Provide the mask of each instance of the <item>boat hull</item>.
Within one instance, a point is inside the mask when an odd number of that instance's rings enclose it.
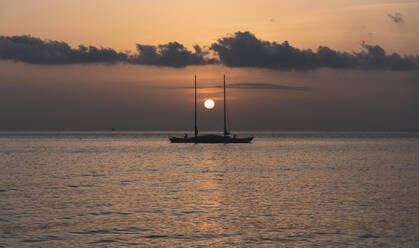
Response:
[[[173,143],[225,143],[223,144],[230,143],[250,143],[253,139],[253,137],[246,137],[242,138],[226,136],[212,135],[206,135],[202,136],[198,136],[194,137],[187,138],[189,137],[169,137],[170,142]]]

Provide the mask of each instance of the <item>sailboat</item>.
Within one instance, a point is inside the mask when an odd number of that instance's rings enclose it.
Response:
[[[250,143],[253,139],[253,137],[243,137],[241,138],[236,135],[231,136],[227,129],[226,103],[226,89],[225,74],[224,77],[224,135],[209,134],[207,135],[198,135],[199,133],[197,126],[197,93],[196,74],[195,76],[195,82],[194,86],[195,92],[195,129],[194,136],[190,137],[189,138],[185,133],[185,137],[169,137],[170,143]]]

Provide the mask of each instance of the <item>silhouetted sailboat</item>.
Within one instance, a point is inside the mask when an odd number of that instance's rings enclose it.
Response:
[[[170,143],[250,143],[253,139],[253,137],[246,137],[240,138],[235,135],[231,136],[227,129],[226,106],[226,91],[225,74],[224,77],[224,135],[219,135],[211,134],[198,136],[197,119],[197,95],[196,78],[195,74],[195,82],[194,86],[195,92],[195,134],[193,137],[189,137],[186,135],[183,137],[169,137]]]

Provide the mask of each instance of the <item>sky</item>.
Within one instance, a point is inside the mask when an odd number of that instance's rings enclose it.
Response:
[[[193,130],[193,75],[198,77],[199,129],[204,130],[222,130],[222,75],[227,75],[228,121],[232,130],[343,130],[394,131],[419,130],[419,15],[419,1],[362,0],[304,0],[276,1],[272,0],[182,1],[165,0],[153,1],[129,0],[70,0],[0,0],[0,131],[87,130]],[[206,98],[214,98],[216,106],[213,110],[205,110],[202,104]]]

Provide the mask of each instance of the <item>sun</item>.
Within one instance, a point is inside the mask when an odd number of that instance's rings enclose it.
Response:
[[[215,106],[215,102],[211,99],[207,99],[204,103],[205,108],[208,109],[213,109]]]

